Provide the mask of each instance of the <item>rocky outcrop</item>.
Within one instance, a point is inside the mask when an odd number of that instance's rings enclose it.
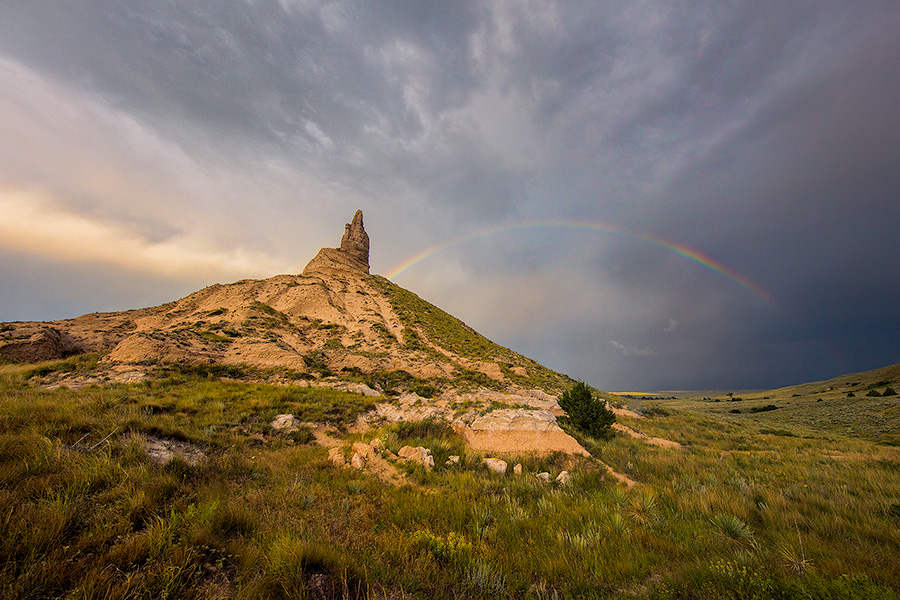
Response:
[[[82,352],[77,343],[67,332],[50,327],[36,329],[23,327],[24,334],[20,333],[12,339],[0,339],[0,357],[17,362],[34,362],[59,359]]]
[[[299,421],[291,414],[281,414],[276,416],[274,420],[271,423],[271,427],[277,431],[294,432],[299,430]]]
[[[430,449],[423,447],[417,447],[405,446],[398,451],[399,458],[411,462],[423,465],[429,472],[434,466],[434,460]]]
[[[339,248],[322,248],[319,252],[306,266],[303,271],[303,275],[307,276],[317,272],[326,272],[330,270],[347,270],[369,274],[369,237],[363,226],[363,215],[361,210],[357,210],[351,222],[345,225],[345,230]]]
[[[469,447],[476,450],[504,453],[532,453],[543,454],[560,451],[572,454],[588,455],[587,451],[573,438],[567,434],[558,426],[555,416],[548,410],[503,409],[494,411],[476,419],[468,426],[456,426]]]
[[[357,210],[351,222],[345,225],[345,231],[340,244],[340,251],[352,260],[364,266],[367,274],[369,270],[369,238],[363,226],[363,214],[361,210]]]

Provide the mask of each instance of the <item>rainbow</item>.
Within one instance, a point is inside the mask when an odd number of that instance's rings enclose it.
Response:
[[[779,308],[779,304],[772,295],[756,283],[709,256],[687,246],[673,242],[652,234],[644,234],[633,232],[621,227],[601,222],[586,222],[559,220],[543,220],[488,227],[465,234],[428,248],[408,258],[389,271],[386,277],[392,280],[416,265],[453,246],[478,238],[501,233],[533,229],[557,228],[594,231],[606,234],[621,235],[648,243],[683,257],[717,273],[740,285],[767,302]]]

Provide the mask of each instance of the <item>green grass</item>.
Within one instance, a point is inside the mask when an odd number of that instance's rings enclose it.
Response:
[[[96,368],[102,355],[95,353],[77,355],[63,360],[47,361],[31,365],[22,365],[18,370],[27,379],[59,373],[74,373],[78,374],[90,372]]]
[[[685,396],[678,399],[631,401],[640,410],[668,410],[672,408],[705,413],[744,423],[757,423],[768,428],[783,429],[787,426],[796,433],[814,431],[861,438],[889,445],[900,446],[900,396],[866,395],[864,391],[848,396],[849,385],[824,382],[762,392],[742,393],[743,401],[735,402],[723,396],[708,396],[701,392],[694,396]],[[852,388],[865,390],[866,383],[859,383]],[[860,380],[860,374],[850,377],[854,382]]]
[[[461,321],[412,293],[375,274],[368,279],[387,299],[405,327],[404,333],[406,349],[420,350],[433,360],[446,361],[447,357],[423,344],[418,332],[422,334],[432,343],[463,358],[492,362],[496,362],[507,379],[519,385],[545,389],[549,391],[558,391],[572,385],[572,380],[489,340]],[[497,383],[481,373],[460,368],[455,383],[465,385],[481,385],[496,388]],[[513,371],[513,367],[525,367],[527,374],[522,376]]]
[[[619,419],[643,432],[689,445],[688,451],[659,448],[619,435],[595,448],[602,460],[640,483],[630,492],[608,480],[592,458],[520,456],[526,477],[491,475],[444,422],[388,425],[367,435],[381,435],[391,444],[427,445],[436,457],[436,470],[409,469],[412,486],[393,487],[365,474],[331,466],[324,449],[272,431],[268,424],[275,413],[292,412],[300,419],[350,424],[369,403],[363,396],[313,388],[285,387],[211,379],[210,373],[170,372],[143,384],[44,390],[23,377],[21,370],[0,372],[0,597],[19,598],[616,598],[896,598],[900,589],[900,449],[804,425],[763,422],[787,410],[730,416],[716,411],[721,404],[697,403],[702,412],[668,402],[651,419]],[[148,459],[141,442],[150,437],[180,440],[202,450],[207,458],[194,466],[178,459],[161,466]],[[571,487],[540,483],[531,475],[542,470],[555,475],[564,468],[573,474]],[[460,453],[460,465],[446,468],[440,457]]]

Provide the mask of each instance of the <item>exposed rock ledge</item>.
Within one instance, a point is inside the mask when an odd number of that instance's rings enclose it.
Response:
[[[454,423],[454,427],[464,438],[468,446],[474,450],[496,453],[528,453],[532,452],[541,454],[559,451],[572,454],[590,455],[573,437],[564,432],[556,422],[556,418],[549,410],[501,409],[477,418],[469,425],[462,423]]]
[[[454,417],[449,407],[436,403],[413,402],[414,393],[401,398],[399,404],[376,403],[376,416],[389,421],[418,421],[429,418],[445,418],[451,421],[453,428],[462,436],[469,447],[476,451],[504,454],[545,454],[558,451],[585,456],[589,454],[579,443],[560,428],[552,411],[543,408],[534,409],[516,408],[495,410],[482,416],[471,412]]]

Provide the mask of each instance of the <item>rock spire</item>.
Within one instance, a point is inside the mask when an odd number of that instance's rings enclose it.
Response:
[[[363,214],[361,210],[357,210],[351,222],[345,225],[345,231],[340,244],[340,251],[356,262],[363,264],[368,272],[369,266],[369,238],[363,226]]]
[[[319,252],[307,265],[303,271],[303,275],[330,270],[343,270],[360,271],[369,274],[369,237],[363,226],[363,214],[361,210],[357,210],[351,222],[345,225],[345,229],[339,248],[322,248]]]

